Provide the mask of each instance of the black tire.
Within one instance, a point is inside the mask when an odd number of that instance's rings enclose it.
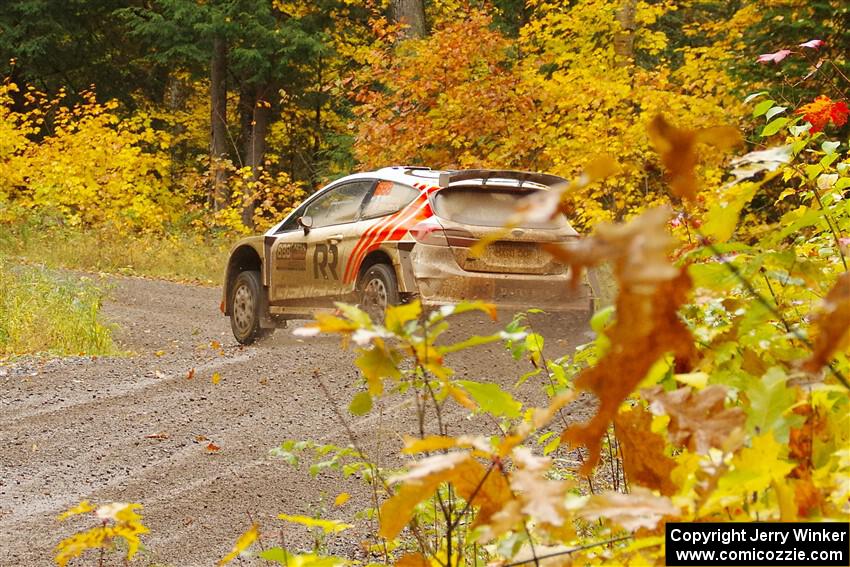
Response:
[[[273,333],[274,329],[262,328],[260,322],[263,315],[261,311],[265,305],[260,278],[260,273],[256,271],[242,271],[236,278],[231,288],[230,305],[230,314],[231,328],[235,338],[240,344],[248,345]]]
[[[386,264],[376,264],[369,267],[361,276],[358,284],[360,307],[369,314],[373,321],[377,323],[383,323],[385,315],[386,307],[401,303],[395,273],[392,267]]]

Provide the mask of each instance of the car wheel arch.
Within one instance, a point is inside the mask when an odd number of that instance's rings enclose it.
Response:
[[[370,252],[365,256],[360,265],[357,272],[357,279],[358,283],[364,274],[373,266],[377,264],[385,264],[390,267],[398,278],[396,263],[388,252],[380,248],[378,248]]]
[[[225,314],[229,315],[232,307],[231,291],[234,283],[239,274],[245,271],[258,271],[262,275],[264,271],[262,259],[259,252],[253,247],[249,245],[244,245],[237,248],[231,253],[227,268],[225,280],[225,290],[224,297],[226,302],[225,309]]]

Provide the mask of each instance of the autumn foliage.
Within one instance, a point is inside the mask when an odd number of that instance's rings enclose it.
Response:
[[[105,230],[108,234],[190,232],[204,239],[268,227],[314,189],[346,172],[405,163],[442,168],[496,167],[548,171],[571,181],[519,204],[516,215],[542,220],[563,212],[586,236],[573,242],[547,246],[546,251],[569,265],[576,281],[589,270],[610,269],[617,291],[613,305],[598,310],[590,321],[595,337],[563,358],[550,357],[528,314],[519,314],[500,331],[449,343],[446,332],[456,315],[495,316],[495,306],[476,301],[426,310],[416,301],[392,307],[381,322],[343,303],[295,332],[302,337],[335,334],[352,353],[358,391],[349,401],[328,397],[340,420],[380,413],[381,402],[391,396],[407,400],[418,435],[397,440],[402,465],[389,468],[352,438],[346,446],[287,439],[272,452],[285,463],[312,462],[311,471],[334,471],[363,480],[371,499],[352,500],[370,536],[361,545],[370,558],[411,567],[537,562],[543,549],[567,564],[663,564],[665,522],[846,521],[850,516],[850,271],[850,155],[847,148],[847,9],[841,1],[617,2],[606,0],[472,3],[447,0],[428,2],[430,33],[407,39],[403,23],[390,23],[380,2],[325,3],[277,1],[251,12],[235,2],[186,2],[187,13],[164,10],[180,2],[148,3],[132,31],[157,57],[133,63],[167,77],[168,92],[144,96],[144,84],[119,100],[95,94],[120,90],[105,84],[77,91],[38,89],[10,62],[0,93],[0,222],[5,230],[36,219],[36,224]],[[86,554],[116,552],[129,563],[147,530],[135,504],[83,504],[63,514],[96,522],[57,544],[55,560],[63,566]],[[331,555],[326,540],[353,527],[334,518],[281,514],[278,518],[316,534],[314,549],[301,552],[262,544],[272,527],[248,521],[220,565],[248,555],[285,565],[349,565],[352,560]],[[529,364],[519,382],[539,386],[548,402],[529,408],[511,388],[480,379],[460,379],[451,365],[453,352],[503,344],[505,353]],[[239,84],[211,102],[210,69],[188,56],[223,39],[230,42],[230,77]],[[171,15],[174,28],[207,34],[175,45],[150,23]],[[450,430],[441,417],[448,408],[483,426],[474,432]],[[211,157],[211,122],[227,135],[226,151]],[[587,397],[596,401],[592,411],[578,422],[570,410]],[[158,57],[176,54],[164,72]],[[234,25],[233,13],[253,26]]]

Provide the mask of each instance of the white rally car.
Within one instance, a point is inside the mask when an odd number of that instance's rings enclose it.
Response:
[[[221,311],[230,317],[233,332],[239,343],[248,344],[284,325],[286,320],[310,318],[317,310],[332,309],[335,301],[356,302],[374,317],[380,317],[386,306],[417,298],[426,306],[476,299],[490,301],[505,309],[522,310],[534,307],[549,311],[588,310],[593,296],[587,283],[577,289],[569,285],[569,269],[541,250],[540,243],[568,241],[578,236],[563,215],[545,222],[527,222],[505,233],[503,227],[522,198],[566,181],[549,174],[494,170],[439,171],[417,167],[390,167],[340,178],[315,193],[265,234],[242,239],[233,247],[226,270]],[[470,247],[479,239],[495,234],[500,236],[479,255],[470,254]]]

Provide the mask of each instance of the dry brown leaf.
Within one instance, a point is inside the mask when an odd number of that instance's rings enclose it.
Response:
[[[195,368],[191,368],[187,373],[186,379],[191,380],[194,378],[195,372]]]
[[[576,379],[577,387],[593,391],[599,400],[598,411],[588,423],[571,426],[562,433],[562,441],[587,446],[589,456],[581,470],[587,475],[598,462],[602,438],[623,401],[629,396],[659,358],[670,351],[674,354],[678,371],[683,372],[689,369],[696,357],[696,352],[691,334],[677,315],[677,310],[684,302],[691,287],[691,280],[683,269],[675,279],[661,282],[650,297],[627,288],[622,289],[617,300],[617,321],[607,333],[611,341],[611,348],[596,365],[583,371]]]
[[[477,539],[478,543],[485,544],[491,541],[497,537],[515,528],[523,518],[522,505],[519,500],[514,499],[508,501],[498,512],[494,513],[484,525]]]
[[[604,518],[630,531],[642,528],[654,531],[658,524],[665,516],[674,517],[679,515],[680,510],[674,506],[670,499],[664,496],[656,496],[648,489],[641,487],[634,487],[630,494],[625,494],[614,492],[609,492],[593,495],[578,513],[583,518],[590,521],[594,521]]]
[[[414,462],[406,473],[393,476],[389,480],[390,484],[397,483],[414,483],[431,476],[437,473],[441,473],[458,465],[469,459],[470,455],[465,452],[455,452],[453,453],[440,454],[424,458]]]
[[[833,353],[848,346],[850,339],[850,271],[843,273],[837,280],[835,285],[827,295],[823,302],[821,309],[815,319],[815,324],[818,330],[817,336],[814,342],[812,355],[804,364],[804,368],[811,372],[815,372],[830,362]]]
[[[560,528],[569,522],[569,516],[564,505],[567,492],[572,486],[565,481],[549,479],[546,475],[550,467],[551,459],[534,455],[527,447],[517,447],[513,452],[514,463],[518,466],[511,474],[511,485],[522,504],[521,511],[526,514],[544,527]]]
[[[695,200],[698,187],[698,182],[695,171],[698,162],[697,143],[703,142],[720,149],[733,147],[742,141],[739,131],[735,128],[726,126],[692,130],[678,128],[672,125],[659,115],[649,124],[648,131],[651,142],[660,156],[662,163],[669,174],[671,190],[677,197]]]
[[[658,282],[675,278],[678,272],[669,262],[669,254],[676,244],[666,228],[672,213],[668,206],[650,209],[625,224],[600,223],[591,237],[575,241],[544,245],[544,249],[556,258],[571,265],[574,285],[580,281],[583,270],[613,260],[618,283],[622,287],[630,287],[639,292],[650,293]]]
[[[650,410],[657,415],[666,414],[670,416],[668,430],[670,441],[675,444],[686,446],[693,452],[705,454],[712,447],[731,449],[736,447],[723,447],[729,444],[729,440],[737,438],[732,433],[744,426],[747,417],[741,408],[725,408],[726,389],[719,385],[711,385],[696,393],[688,386],[666,393],[660,385],[643,391],[643,396],[651,402]]]
[[[380,523],[379,536],[388,539],[394,539],[411,520],[413,516],[415,506],[424,499],[430,497],[444,479],[435,475],[418,483],[401,485],[393,496],[380,506]]]
[[[220,451],[221,448],[213,442],[209,442],[206,448],[207,451],[213,453]]]
[[[666,227],[671,213],[669,207],[658,207],[647,211],[624,225],[604,224],[599,226],[593,236],[569,247],[559,245],[548,249],[559,259],[570,264],[574,278],[578,278],[583,268],[597,265],[605,261],[613,261],[615,274],[620,290],[617,300],[617,319],[607,334],[611,341],[611,347],[597,365],[582,372],[576,380],[577,386],[594,392],[601,403],[596,414],[588,423],[571,427],[562,433],[562,440],[587,446],[590,458],[584,463],[583,472],[589,473],[598,461],[602,438],[621,403],[634,389],[655,362],[665,353],[672,352],[682,370],[689,367],[696,355],[691,334],[677,316],[677,309],[684,303],[692,284],[686,272],[675,268],[670,262],[669,254],[675,244]]]
[[[614,420],[617,439],[621,445],[623,456],[623,467],[630,485],[633,486],[637,484],[652,489],[659,490],[663,495],[670,496],[678,489],[669,476],[677,463],[664,453],[665,442],[662,437],[651,431],[652,415],[642,407],[636,407],[628,411],[618,413]]]

